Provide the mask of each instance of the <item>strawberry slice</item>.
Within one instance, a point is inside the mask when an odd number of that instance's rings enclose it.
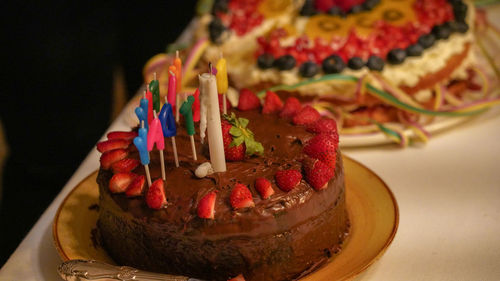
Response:
[[[310,157],[317,159],[323,162],[333,169],[335,168],[336,158],[336,150],[338,146],[338,141],[339,140],[328,134],[319,134],[315,136],[307,142],[303,149],[303,152]]]
[[[285,102],[283,109],[280,113],[280,117],[286,119],[291,119],[301,110],[302,106],[300,102],[297,98],[293,97],[289,97]]]
[[[233,278],[227,280],[230,281],[245,281],[244,276],[241,274],[239,274],[239,275]]]
[[[262,111],[262,113],[267,114],[278,112],[282,109],[283,105],[283,103],[277,94],[271,91],[267,91],[266,94]]]
[[[123,159],[118,161],[112,164],[111,167],[114,173],[126,172],[130,172],[136,168],[140,163],[140,161],[136,159],[126,158]]]
[[[148,206],[152,209],[158,210],[164,207],[167,203],[167,202],[164,189],[164,184],[163,180],[160,178],[153,182],[151,186],[148,190],[146,196],[146,202]]]
[[[287,169],[289,170],[281,170],[276,172],[275,177],[276,183],[281,190],[288,192],[295,188],[300,182],[302,178],[302,174],[299,171],[291,169]]]
[[[145,183],[146,179],[144,175],[137,175],[127,188],[125,192],[126,196],[129,197],[141,196],[145,186]]]
[[[112,193],[120,193],[125,192],[137,175],[133,173],[131,173],[125,172],[127,173],[118,173],[114,175],[113,176],[110,180],[109,183],[109,188]]]
[[[238,209],[250,207],[254,207],[255,205],[253,201],[252,195],[250,191],[247,186],[239,183],[237,183],[231,192],[230,197],[230,202],[232,206],[234,209]]]
[[[122,149],[128,148],[132,141],[131,139],[110,139],[104,141],[98,142],[96,146],[98,151],[102,153],[103,153],[111,150],[123,148]]]
[[[308,105],[303,108],[294,116],[292,120],[295,125],[306,125],[314,122],[321,118],[321,117],[318,111],[312,107]]]
[[[242,111],[252,110],[258,108],[262,105],[261,104],[259,99],[255,93],[245,88],[240,91],[238,106],[238,109]]]
[[[214,210],[216,198],[216,192],[212,191],[207,194],[203,197],[201,199],[198,204],[197,211],[198,216],[201,218],[210,219],[214,219]]]
[[[270,197],[270,196],[274,194],[274,190],[272,189],[271,184],[266,178],[257,178],[255,182],[255,188],[259,193],[262,199],[266,199]]]
[[[100,160],[101,167],[106,170],[110,168],[112,164],[125,158],[129,155],[128,154],[127,150],[123,149],[114,149],[116,150],[111,150],[106,152],[101,155]]]
[[[305,180],[316,190],[321,190],[327,187],[329,181],[334,175],[334,169],[329,166],[323,162],[313,158],[307,157],[303,161],[303,167],[305,175]]]
[[[313,123],[310,123],[306,128],[307,131],[313,133],[318,134],[323,133],[330,134],[338,139],[338,134],[337,125],[335,120],[330,118],[325,117],[320,119]]]
[[[110,139],[122,139],[133,140],[139,134],[135,131],[112,131],[107,134],[107,138]]]

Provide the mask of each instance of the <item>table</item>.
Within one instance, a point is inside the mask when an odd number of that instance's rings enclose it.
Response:
[[[364,281],[379,280],[441,280],[500,280],[500,112],[497,108],[456,128],[434,136],[426,146],[401,149],[392,145],[373,148],[343,149],[344,153],[362,163],[379,175],[388,185],[396,196],[399,205],[400,215],[399,229],[393,242],[381,259],[355,279]],[[52,221],[58,207],[70,190],[99,166],[99,155],[96,150],[92,150],[49,207],[40,218],[0,271],[0,280],[61,280],[55,271],[61,261],[52,243]],[[125,110],[112,124],[108,131],[129,129]],[[499,25],[500,5],[489,7],[489,17]]]

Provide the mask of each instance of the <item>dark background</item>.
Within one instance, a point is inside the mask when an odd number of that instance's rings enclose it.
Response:
[[[64,185],[110,124],[111,120],[113,72],[119,69],[123,70],[128,98],[132,96],[142,83],[142,67],[150,57],[165,50],[167,45],[173,42],[186,26],[194,15],[195,0],[181,1],[0,1],[1,40],[0,55],[1,66],[0,117],[10,152],[3,170],[3,192],[0,204],[0,267],[8,258]]]

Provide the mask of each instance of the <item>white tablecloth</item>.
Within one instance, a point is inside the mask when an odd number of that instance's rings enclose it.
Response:
[[[399,229],[393,243],[381,258],[357,279],[365,281],[378,280],[392,281],[411,280],[500,280],[500,110],[494,110],[455,129],[437,135],[425,146],[402,149],[392,146],[344,149],[344,153],[362,163],[379,175],[388,185],[396,196],[400,211]],[[61,280],[55,271],[61,261],[53,245],[52,234],[52,221],[58,207],[71,189],[99,166],[97,151],[92,150],[75,173],[28,234],[0,271],[0,280],[10,281]],[[123,114],[110,126],[109,130],[129,130]],[[492,20],[500,21],[500,6],[490,7]]]

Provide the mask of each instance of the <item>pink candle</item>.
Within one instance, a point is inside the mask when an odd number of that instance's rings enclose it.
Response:
[[[147,147],[148,151],[152,151],[153,148],[156,143],[157,150],[163,150],[165,145],[164,143],[164,139],[160,120],[158,118],[154,118],[150,124],[148,133],[147,142]]]
[[[169,71],[169,79],[168,90],[167,99],[169,104],[175,109],[176,103],[176,94],[177,80],[174,72],[170,70]]]

